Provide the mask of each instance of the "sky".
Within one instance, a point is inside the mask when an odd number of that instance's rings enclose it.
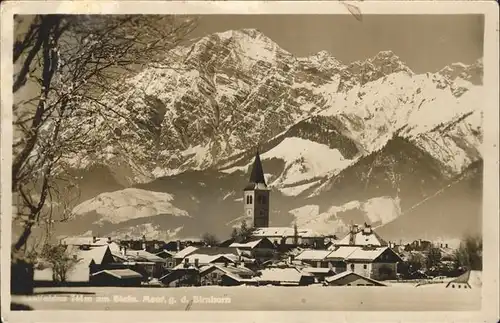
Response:
[[[456,62],[470,64],[483,56],[484,19],[482,15],[364,15],[362,22],[349,15],[206,15],[200,16],[198,29],[193,32],[192,36],[197,37],[233,29],[252,28],[258,29],[284,49],[299,57],[311,55],[325,49],[344,64],[357,60],[364,60],[384,50],[391,50],[416,73],[435,72],[447,65]]]

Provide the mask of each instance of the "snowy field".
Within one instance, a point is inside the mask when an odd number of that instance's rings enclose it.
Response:
[[[34,296],[14,296],[11,301],[29,306],[35,310],[178,310],[288,310],[389,311],[467,311],[481,310],[481,289],[447,289],[444,284],[427,285],[416,288],[409,284],[397,284],[391,287],[327,287],[319,286],[297,287],[224,287],[215,286],[205,287],[169,288],[128,288],[104,287],[36,288]]]

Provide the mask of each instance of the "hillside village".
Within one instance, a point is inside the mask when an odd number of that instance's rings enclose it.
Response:
[[[318,234],[312,230],[295,227],[268,227],[271,196],[265,180],[259,153],[257,152],[248,184],[244,187],[243,195],[245,218],[240,229],[228,240],[220,242],[205,239],[164,241],[148,240],[145,236],[127,240],[121,240],[110,237],[67,237],[60,240],[57,247],[63,250],[63,256],[56,259],[38,259],[33,271],[34,286],[74,285],[79,286],[125,286],[176,287],[213,285],[228,286],[246,285],[251,286],[275,285],[280,286],[301,286],[319,284],[327,286],[387,286],[387,282],[418,280],[423,283],[449,282],[446,286],[472,288],[467,282],[471,268],[460,267],[455,258],[455,250],[446,244],[420,240],[405,244],[385,241],[369,224],[358,225],[353,224],[345,237],[327,236]],[[18,281],[13,276],[13,286],[25,284],[21,274]]]

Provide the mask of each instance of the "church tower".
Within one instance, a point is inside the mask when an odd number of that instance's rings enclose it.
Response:
[[[269,207],[270,203],[269,199],[270,195],[270,190],[267,186],[265,180],[262,165],[258,151],[257,151],[250,176],[249,183],[245,186],[243,199],[245,216],[253,218],[253,226],[256,228],[269,226]]]

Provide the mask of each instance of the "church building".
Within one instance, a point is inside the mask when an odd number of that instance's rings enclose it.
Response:
[[[245,216],[253,219],[253,227],[256,228],[269,227],[270,195],[270,190],[267,186],[265,179],[259,152],[257,151],[250,176],[249,183],[245,186],[243,199]]]

